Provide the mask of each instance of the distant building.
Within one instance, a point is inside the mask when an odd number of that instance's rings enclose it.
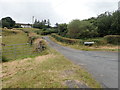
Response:
[[[20,23],[16,23],[16,25],[18,25],[22,27],[23,28],[32,28],[32,24],[26,24]]]

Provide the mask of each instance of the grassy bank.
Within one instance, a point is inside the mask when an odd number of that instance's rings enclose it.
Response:
[[[53,36],[49,36],[51,39],[52,40],[57,43],[61,45],[66,46],[80,50],[90,51],[94,51],[92,50],[97,51],[118,51],[119,50],[117,45],[108,44],[103,38],[99,38],[87,39],[80,39],[82,40],[75,39],[68,40],[71,42],[71,41],[76,43],[68,43],[61,41],[60,41],[54,37]],[[95,41],[95,44],[92,46],[86,46],[82,43],[86,41]]]
[[[89,87],[94,88],[100,88],[100,85],[92,78],[90,74],[85,71],[84,69],[79,66],[75,65],[60,54],[52,49],[49,49],[49,52],[51,52],[47,55],[40,56],[33,58],[27,58],[22,60],[18,60],[9,62],[3,63],[3,88],[67,88],[70,86],[66,84],[68,83],[66,82],[73,81],[75,82],[72,84],[76,84],[73,86],[76,88],[78,87],[77,84],[84,84]]]

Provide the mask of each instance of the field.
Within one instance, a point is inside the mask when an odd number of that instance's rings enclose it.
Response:
[[[100,88],[100,87],[99,83],[96,82],[89,73],[87,73],[85,69],[84,69],[79,66],[75,65],[71,62],[68,60],[63,56],[54,50],[53,49],[49,49],[49,51],[50,53],[46,55],[40,56],[33,58],[27,58],[22,60],[18,60],[9,62],[3,63],[3,88],[67,88],[73,85],[72,87],[76,88],[80,87],[79,88],[83,86],[81,85],[84,85],[88,87],[95,88]]]
[[[7,29],[8,30],[3,30],[2,35],[3,35],[2,42],[4,45],[2,46],[3,50],[3,56],[2,56],[4,61],[13,60],[20,58],[23,59],[21,58],[32,57],[39,55],[47,54],[48,53],[47,51],[40,53],[32,52],[34,51],[34,47],[29,44],[28,43],[28,38],[27,34],[20,30],[16,30],[15,28],[15,30],[11,30]]]
[[[117,53],[119,49],[117,48],[120,46],[116,45],[109,44],[106,42],[105,41],[103,38],[99,38],[87,39],[83,39],[82,42],[87,41],[94,41],[98,42],[94,44],[96,45],[90,46],[86,46],[83,44],[77,44],[79,43],[72,44],[61,42],[55,39],[54,37],[50,36],[49,36],[53,41],[61,45],[66,46],[80,50],[91,51],[115,51],[116,52],[117,50]]]

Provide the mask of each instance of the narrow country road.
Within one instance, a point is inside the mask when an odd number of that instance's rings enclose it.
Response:
[[[74,49],[67,47],[62,46],[50,40],[49,37],[45,36],[43,37],[49,44],[49,46],[55,49],[62,54],[67,58],[76,64],[80,65],[81,66],[82,66],[87,69],[89,73],[91,73],[96,80],[101,83],[101,85],[105,88],[118,88],[118,53],[116,52],[111,52],[95,51],[83,51]]]

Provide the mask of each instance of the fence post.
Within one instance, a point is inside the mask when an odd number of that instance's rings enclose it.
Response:
[[[16,60],[16,45],[13,45],[14,57]]]

